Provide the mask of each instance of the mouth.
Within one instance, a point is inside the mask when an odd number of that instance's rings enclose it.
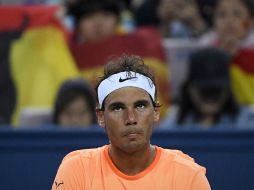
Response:
[[[126,132],[122,135],[125,137],[130,138],[128,139],[133,139],[137,138],[141,133],[142,135],[142,131],[140,130],[129,130],[125,131]]]
[[[136,139],[137,138],[139,134],[137,133],[131,133],[126,136],[128,139]]]

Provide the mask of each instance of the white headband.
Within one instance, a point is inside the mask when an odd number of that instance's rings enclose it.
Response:
[[[102,107],[102,104],[104,100],[109,94],[118,89],[125,87],[135,87],[140,88],[144,90],[148,93],[149,93],[153,100],[154,102],[155,100],[155,86],[151,79],[150,78],[138,73],[136,73],[132,71],[124,71],[126,72],[122,72],[115,74],[114,74],[107,78],[102,81],[98,87],[98,97],[100,108]]]

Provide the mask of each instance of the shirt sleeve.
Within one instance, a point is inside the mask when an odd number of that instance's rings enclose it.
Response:
[[[204,172],[200,171],[199,171],[194,178],[192,183],[191,190],[211,190],[211,188],[208,181],[207,177],[206,177]]]
[[[54,181],[52,185],[52,190],[85,190],[85,178],[84,174],[83,167],[81,160],[79,157],[80,156],[74,156],[76,157],[67,158],[63,160],[58,170]]]

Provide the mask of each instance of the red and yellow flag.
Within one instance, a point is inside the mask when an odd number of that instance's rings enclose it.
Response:
[[[235,95],[238,101],[243,104],[248,105],[254,104],[254,49],[241,49],[237,54],[234,59],[234,61],[232,65],[231,66],[231,74],[233,89]]]
[[[16,91],[16,105],[13,117],[13,123],[18,125],[20,112],[23,108],[30,107],[52,107],[56,93],[60,84],[68,78],[78,75],[78,71],[68,48],[64,29],[61,25],[60,20],[56,17],[56,13],[59,7],[53,6],[0,6],[0,32],[7,34],[18,30],[20,33],[19,37],[10,41],[9,60],[11,75],[13,79]]]
[[[111,56],[118,56],[124,54],[132,54],[142,56],[144,60],[145,64],[149,65],[154,71],[157,80],[156,82],[158,86],[158,96],[159,100],[162,105],[162,116],[164,116],[169,106],[170,99],[169,80],[169,71],[162,42],[161,37],[157,29],[150,27],[146,27],[135,30],[135,32],[129,34],[117,35],[113,37],[99,42],[93,43],[88,43],[78,44],[73,42],[70,44],[71,50],[76,62],[78,67],[81,71],[84,78],[85,78],[93,83],[97,80],[97,77],[102,75],[103,67],[104,65]]]
[[[66,79],[80,75],[92,82],[96,81],[98,76],[101,76],[103,67],[110,56],[116,56],[124,54],[133,54],[142,56],[146,64],[150,65],[154,71],[157,79],[159,101],[163,105],[162,115],[165,115],[170,99],[168,66],[166,60],[159,32],[154,28],[150,27],[142,28],[130,34],[117,35],[111,38],[95,43],[76,44],[71,42],[67,44],[66,31],[62,26],[60,20],[55,16],[60,7],[54,6],[0,6],[0,33],[9,36],[5,42],[9,44],[8,58],[10,70],[10,74],[16,90],[16,98],[15,111],[13,115],[13,123],[18,125],[20,112],[27,107],[52,107],[56,93],[60,84]],[[12,36],[11,39],[9,34],[16,34]]]

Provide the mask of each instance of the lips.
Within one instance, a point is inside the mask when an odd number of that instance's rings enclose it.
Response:
[[[133,133],[128,135],[127,134],[127,138],[132,139],[136,139],[139,134],[135,133]]]
[[[133,137],[137,137],[136,136],[143,133],[142,129],[134,129],[136,130],[132,129],[127,129],[129,130],[124,131],[123,136]]]

